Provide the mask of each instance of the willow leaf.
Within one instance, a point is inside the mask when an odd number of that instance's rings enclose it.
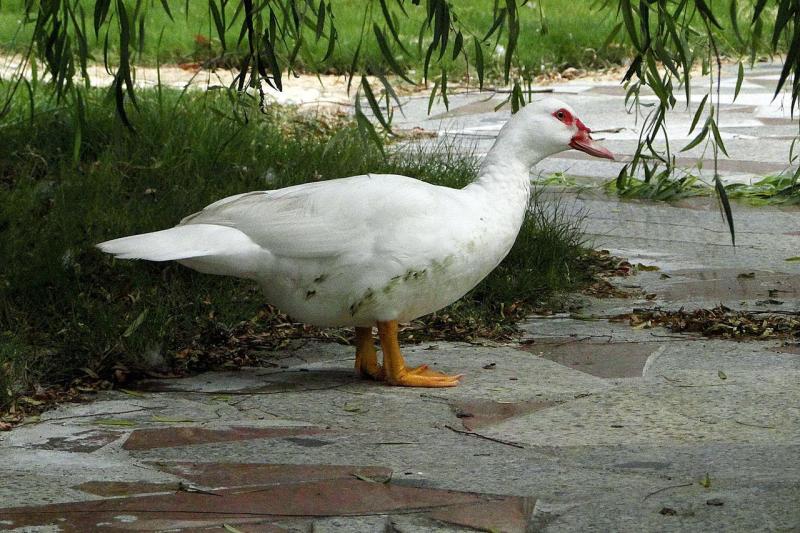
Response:
[[[701,101],[696,111],[691,124],[690,128],[689,133],[693,132],[701,116],[709,96],[710,95],[706,94]]]
[[[393,71],[398,76],[409,83],[414,84],[414,83],[406,74],[404,69],[398,63],[391,51],[384,35],[377,23],[373,23],[373,30],[382,54]]]
[[[712,120],[710,121],[710,125],[713,136],[717,145],[726,156],[729,157],[729,154],[728,154],[722,138],[717,126],[716,121]]]
[[[733,101],[736,100],[741,89],[744,78],[744,70],[743,63],[739,60],[737,78],[734,94]]]
[[[680,150],[681,152],[690,150],[699,144],[705,139],[709,132],[710,127],[709,125],[710,119],[709,119],[698,135],[688,144]]]
[[[406,54],[408,54],[408,52],[401,40],[397,28],[397,26],[389,10],[385,0],[380,0],[380,4],[382,13],[387,26],[394,40],[400,47],[402,51]]]
[[[391,131],[390,125],[384,116],[376,99],[374,93],[365,76],[362,76],[361,83],[361,87],[363,90],[373,114],[387,131]]]
[[[478,78],[479,82],[479,89],[482,90],[484,81],[484,60],[482,47],[480,42],[475,36],[473,39],[474,43],[475,53],[475,64]]]
[[[360,102],[360,91],[357,91],[355,102],[355,116],[358,127],[362,134],[367,136],[380,151],[384,155],[384,151],[383,144],[374,127],[372,124],[363,112]]]
[[[714,182],[715,180],[715,188],[720,202],[724,217],[728,225],[732,243],[735,247],[735,231],[733,215],[726,189],[719,175],[715,175]]]
[[[224,52],[226,50],[225,31],[225,25],[222,18],[221,14],[216,4],[215,0],[209,0],[209,9],[211,13],[217,33],[219,39]]]

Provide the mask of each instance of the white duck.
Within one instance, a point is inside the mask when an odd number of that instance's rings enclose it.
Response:
[[[124,259],[175,260],[200,272],[253,279],[261,285],[268,301],[299,320],[319,326],[355,326],[357,342],[355,367],[360,375],[402,386],[441,387],[457,385],[462,375],[448,375],[422,367],[406,368],[397,340],[398,324],[448,306],[478,284],[510,252],[528,207],[530,189],[529,168],[543,158],[571,148],[599,157],[613,159],[612,153],[592,140],[588,129],[569,106],[550,97],[527,105],[507,121],[482,164],[477,180],[460,190],[437,186],[404,176],[370,174],[294,186],[278,190],[250,192],[225,198],[186,218],[171,229],[116,239],[99,244],[100,249]],[[378,365],[371,326],[377,325],[383,356],[383,366]]]

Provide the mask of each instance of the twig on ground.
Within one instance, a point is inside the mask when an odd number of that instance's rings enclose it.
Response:
[[[656,494],[672,489],[692,486],[694,483],[692,482],[676,485],[667,486],[647,494],[642,501],[644,501],[650,497]]]
[[[444,427],[454,432],[461,434],[468,435],[480,438],[487,440],[505,445],[510,446],[517,448],[524,449],[524,446],[513,442],[495,438],[491,437],[472,431],[461,430],[456,428],[449,425],[445,425]]]
[[[75,415],[62,417],[48,418],[41,421],[43,422],[48,422],[72,419],[81,418],[101,417],[105,417],[113,415],[126,414],[157,409],[165,408],[165,405],[160,405],[156,406],[142,407],[136,409],[121,411],[106,413],[95,413],[79,415]]]
[[[774,429],[775,427],[776,426],[763,425],[753,424],[744,422],[734,419],[734,422],[741,425],[751,427],[769,429]]]
[[[695,388],[710,387],[714,387],[725,386],[731,384],[731,382],[727,383],[709,384],[684,384],[674,385],[672,386],[683,388]]]
[[[611,343],[613,340],[613,335],[586,335],[588,336],[576,337],[560,343],[553,344],[550,346],[560,347],[568,344],[577,343],[596,338],[605,338],[607,343]]]

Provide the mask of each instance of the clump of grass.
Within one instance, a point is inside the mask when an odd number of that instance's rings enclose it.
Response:
[[[82,373],[110,376],[114,367],[130,369],[170,365],[186,346],[225,341],[214,332],[234,331],[237,325],[247,321],[257,329],[268,309],[255,285],[241,280],[199,274],[174,263],[116,261],[95,249],[93,244],[110,238],[171,227],[185,216],[222,197],[248,190],[277,188],[311,180],[321,180],[369,172],[403,173],[444,185],[461,187],[475,177],[476,162],[450,151],[430,152],[424,157],[399,151],[386,156],[362,137],[349,119],[320,120],[273,108],[261,114],[255,105],[237,118],[228,95],[217,93],[140,92],[139,110],[130,112],[136,135],[121,127],[113,105],[102,93],[89,91],[79,153],[74,158],[76,118],[70,108],[51,107],[47,112],[30,115],[26,95],[18,98],[0,129],[4,142],[0,147],[0,256],[5,260],[0,275],[0,408],[8,406],[16,396],[38,383],[66,383]],[[581,244],[579,228],[547,204],[536,202],[513,251],[502,266],[458,306],[455,316],[490,324],[504,305],[532,299],[574,283],[572,263]],[[48,94],[38,94],[35,109],[46,109]]]
[[[574,289],[577,283],[586,280],[575,267],[580,264],[586,244],[583,228],[585,217],[583,212],[574,213],[559,199],[545,200],[540,190],[535,190],[532,196],[529,209],[513,248],[505,259],[470,295],[473,299],[496,305],[514,303],[538,304],[551,293]]]

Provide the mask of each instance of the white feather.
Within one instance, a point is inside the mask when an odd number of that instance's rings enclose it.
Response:
[[[165,230],[130,236],[104,242],[97,245],[102,251],[112,254],[121,259],[142,259],[152,261],[180,260],[190,258],[237,254],[258,248],[249,237],[237,229],[213,224],[194,224],[175,227]]]

